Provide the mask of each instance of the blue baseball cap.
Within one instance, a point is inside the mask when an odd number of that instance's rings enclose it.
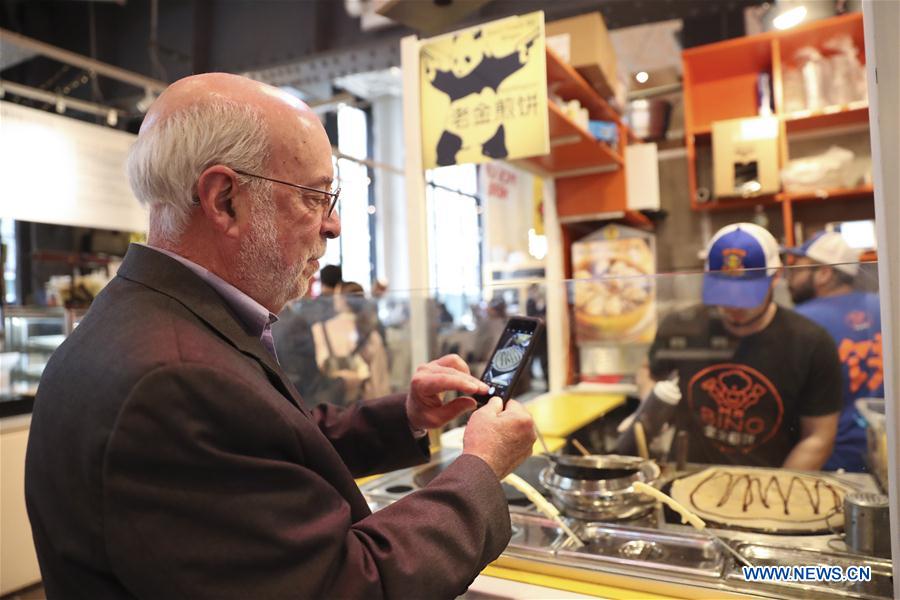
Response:
[[[702,297],[704,304],[737,308],[755,308],[765,301],[776,272],[782,265],[779,255],[779,247],[775,239],[766,229],[751,223],[737,223],[722,228],[715,234],[707,247]]]

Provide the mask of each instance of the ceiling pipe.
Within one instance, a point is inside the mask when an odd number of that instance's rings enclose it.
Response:
[[[56,106],[58,112],[63,113],[67,108],[98,116],[106,117],[109,125],[115,126],[119,119],[127,116],[124,112],[118,109],[66,96],[5,80],[0,80],[0,98],[7,93]]]
[[[156,92],[161,92],[169,85],[165,82],[155,79],[84,56],[5,29],[0,28],[0,40],[40,54],[58,61],[126,83]]]

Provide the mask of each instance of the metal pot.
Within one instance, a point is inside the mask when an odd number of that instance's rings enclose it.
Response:
[[[664,139],[668,128],[671,108],[671,103],[661,99],[639,99],[628,103],[625,119],[636,137],[645,140],[651,140]]]
[[[655,504],[654,499],[634,491],[632,484],[637,480],[651,485],[660,475],[660,468],[654,462],[631,456],[603,455],[599,456],[558,456],[552,465],[541,471],[540,482],[550,493],[556,503],[567,515],[582,519],[599,520],[620,520],[638,517],[652,510]]]
[[[887,495],[858,492],[844,496],[844,518],[845,542],[850,550],[857,553],[885,558],[891,558],[891,545],[889,515],[889,499]]]

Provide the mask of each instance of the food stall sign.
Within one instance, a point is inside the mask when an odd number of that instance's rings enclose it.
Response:
[[[420,93],[423,163],[425,169],[449,165],[514,159],[548,154],[550,150],[547,97],[544,16],[542,10],[528,14],[510,17],[425,40],[420,47]]]

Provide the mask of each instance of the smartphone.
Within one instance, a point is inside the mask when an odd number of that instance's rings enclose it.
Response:
[[[504,407],[523,372],[529,367],[537,337],[542,334],[543,324],[540,318],[526,317],[511,317],[508,322],[480,379],[489,385],[488,393],[472,395],[480,407],[485,404],[496,395],[502,398]]]

